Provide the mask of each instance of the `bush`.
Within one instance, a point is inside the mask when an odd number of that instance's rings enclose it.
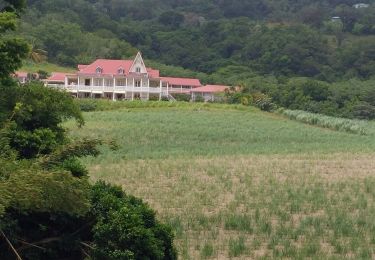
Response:
[[[189,102],[191,98],[191,95],[189,94],[173,94],[173,96],[176,100],[177,101],[182,101]]]
[[[80,110],[86,112],[95,111],[97,108],[97,104],[91,100],[83,100],[85,101],[80,101],[79,104]]]
[[[375,106],[373,106],[366,102],[361,102],[353,107],[353,115],[355,118],[362,119],[370,120],[375,119]]]
[[[254,105],[260,109],[264,111],[272,111],[276,109],[276,105],[272,102],[272,100],[268,95],[258,92],[252,94],[253,102]]]
[[[103,182],[99,182],[92,188],[92,213],[97,220],[93,230],[94,257],[98,259],[177,259],[177,255],[173,245],[173,236],[170,228],[158,222],[155,217],[155,212],[139,199],[125,194],[120,187],[111,186]]]

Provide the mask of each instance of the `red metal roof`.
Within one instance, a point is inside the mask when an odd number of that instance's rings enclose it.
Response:
[[[89,65],[85,65],[79,64],[78,67],[79,71],[78,74],[97,74],[96,70],[99,66],[102,70],[101,74],[108,75],[119,75],[119,69],[123,69],[126,76],[127,75],[128,75],[131,67],[133,63],[133,60],[115,60],[99,59]],[[160,77],[159,76],[159,70],[155,70],[151,68],[147,68],[147,71],[151,77],[156,78]]]
[[[200,79],[186,78],[182,78],[166,77],[162,77],[160,78],[164,81],[166,81],[171,85],[184,86],[201,87],[202,85],[199,80]]]
[[[158,78],[160,77],[160,73],[159,70],[155,70],[151,68],[147,68],[147,71],[151,78]]]
[[[57,72],[53,72],[50,77],[46,79],[46,81],[51,82],[65,82],[65,79],[66,73]]]
[[[92,63],[92,64],[88,65],[85,67],[81,65],[80,66],[81,68],[78,74],[97,74],[96,70],[99,66],[102,70],[102,74],[119,75],[118,70],[122,68],[124,70],[125,74],[128,74],[133,62],[133,60],[115,60],[99,59]]]
[[[225,90],[230,88],[229,86],[219,85],[207,85],[205,86],[204,86],[192,89],[191,92],[206,93],[216,93],[225,92]]]
[[[82,70],[88,66],[89,65],[78,64],[78,70]]]

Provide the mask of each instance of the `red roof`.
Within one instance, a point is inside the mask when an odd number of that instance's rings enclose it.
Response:
[[[78,64],[78,70],[82,70],[88,66],[89,65]]]
[[[57,72],[53,72],[51,76],[50,77],[46,79],[46,81],[51,82],[65,82],[65,79],[66,73]]]
[[[99,66],[102,70],[101,74],[108,75],[119,75],[119,69],[123,69],[125,74],[125,75],[129,74],[129,71],[133,63],[133,60],[115,60],[99,59],[89,65],[85,65],[79,64],[78,67],[79,70],[78,74],[96,74],[96,70]],[[152,78],[158,78],[159,76],[159,70],[155,70],[151,68],[147,68],[147,71]]]
[[[230,88],[229,86],[219,85],[207,85],[205,86],[204,86],[192,89],[191,92],[206,93],[216,93],[225,92],[225,90]]]
[[[27,78],[28,74],[28,72],[18,71],[16,71],[14,75],[19,78]]]
[[[147,68],[147,71],[150,76],[150,77],[154,78],[158,78],[160,77],[160,73],[159,70],[155,70],[150,68]]]
[[[201,87],[202,85],[199,80],[200,79],[186,78],[182,78],[166,77],[162,77],[160,78],[164,81],[166,81],[171,85],[184,86]]]
[[[123,69],[125,74],[128,74],[131,67],[133,63],[133,60],[115,60],[99,59],[89,65],[85,66],[80,65],[79,67],[80,71],[79,70],[78,74],[96,74],[96,70],[99,66],[102,70],[101,74],[112,75],[119,75],[118,71],[119,69]]]

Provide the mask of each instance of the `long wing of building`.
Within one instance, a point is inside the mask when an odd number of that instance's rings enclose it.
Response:
[[[88,65],[79,64],[77,73],[52,73],[51,77],[45,80],[46,85],[53,87],[62,88],[79,98],[91,97],[94,98],[105,98],[115,100],[120,100],[124,99],[131,100],[137,99],[146,100],[159,100],[165,97],[172,100],[174,94],[191,94],[193,89],[202,87],[200,80],[192,78],[161,77],[159,71],[145,66],[141,53],[139,51],[134,60],[117,60],[99,59]]]

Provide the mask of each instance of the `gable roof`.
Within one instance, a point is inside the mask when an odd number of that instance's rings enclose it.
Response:
[[[147,69],[145,66],[142,56],[140,52],[138,52],[132,63],[132,64],[129,69],[129,73],[130,71],[132,72],[136,72],[134,68],[137,64],[139,64],[138,67],[140,66],[142,67],[141,70],[142,71],[144,72],[148,70]]]
[[[51,76],[44,81],[51,82],[65,82],[66,73],[56,72],[52,72]]]
[[[89,65],[85,66],[80,65],[78,74],[96,74],[96,70],[99,66],[101,68],[103,72],[100,74],[111,75],[117,75],[120,68],[124,69],[125,74],[128,74],[133,62],[132,60],[115,60],[99,59]]]
[[[219,85],[207,85],[205,86],[199,87],[191,90],[191,92],[206,93],[218,93],[225,92],[225,90],[230,88],[229,86]]]
[[[162,77],[160,78],[164,81],[166,81],[171,85],[176,85],[180,86],[180,85],[184,86],[201,87],[202,85],[199,80],[200,79],[188,78],[182,78],[166,77]]]

